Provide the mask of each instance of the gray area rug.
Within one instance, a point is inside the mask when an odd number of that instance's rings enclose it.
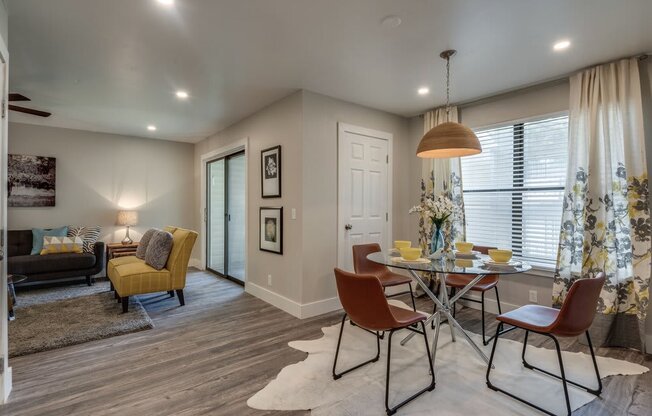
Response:
[[[129,312],[125,314],[109,290],[109,282],[99,282],[91,288],[84,284],[52,288],[34,289],[17,292],[16,320],[9,322],[9,358],[44,351],[153,328],[153,323],[142,305],[135,296],[130,298]]]

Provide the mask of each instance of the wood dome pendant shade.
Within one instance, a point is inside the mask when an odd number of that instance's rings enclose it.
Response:
[[[423,158],[447,158],[467,156],[478,154],[482,152],[481,145],[477,137],[473,131],[459,123],[453,122],[446,122],[436,126],[426,133],[421,140],[417,149],[417,156]]]

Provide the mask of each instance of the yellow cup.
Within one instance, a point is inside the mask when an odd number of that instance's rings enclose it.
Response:
[[[394,246],[396,249],[409,248],[411,247],[411,241],[401,240],[398,240],[394,241]]]
[[[492,249],[487,251],[489,255],[492,260],[498,263],[506,263],[510,261],[512,257],[512,251],[510,250]]]
[[[409,248],[403,248],[399,249],[400,252],[402,257],[406,260],[412,261],[413,260],[417,260],[421,255],[422,250],[419,248],[411,248],[407,247]]]
[[[473,249],[474,245],[473,243],[459,241],[455,243],[455,245],[456,249],[461,253],[471,253],[472,249]]]

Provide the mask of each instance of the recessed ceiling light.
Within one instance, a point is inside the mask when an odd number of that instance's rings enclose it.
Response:
[[[174,5],[174,0],[156,0],[161,4],[166,6],[170,6]]]
[[[429,93],[429,88],[427,87],[420,87],[417,91],[419,95],[425,95]]]
[[[570,45],[571,44],[569,40],[563,40],[559,41],[553,45],[553,49],[556,51],[560,51],[568,48]]]
[[[399,26],[402,22],[402,20],[400,17],[393,15],[388,15],[381,20],[381,25],[385,27],[391,28],[395,28]]]
[[[156,131],[157,129],[158,128],[154,125],[148,125],[147,128],[147,130],[152,131]]]
[[[182,99],[186,99],[190,96],[189,95],[186,91],[180,90],[176,92],[176,94],[177,98]]]

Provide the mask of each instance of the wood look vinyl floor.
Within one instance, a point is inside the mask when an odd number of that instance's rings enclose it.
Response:
[[[246,400],[273,378],[284,366],[304,359],[306,355],[287,346],[290,340],[313,339],[321,336],[320,327],[339,323],[340,312],[301,321],[243,292],[242,287],[206,272],[190,271],[186,291],[186,306],[180,308],[176,299],[171,299],[165,294],[139,297],[157,327],[151,330],[11,359],[13,371],[13,390],[8,404],[0,407],[0,415],[22,416],[27,415],[185,415],[305,415],[309,412],[264,412],[247,408]],[[576,411],[576,415],[649,415],[652,410],[652,372],[640,376],[614,377],[606,380],[602,398]],[[597,354],[628,360],[652,367],[652,358],[632,351],[617,349],[600,349]],[[480,330],[480,311],[465,308],[456,315],[464,327],[476,332]],[[567,350],[588,352],[587,348],[572,340],[562,340]],[[540,337],[532,337],[532,343],[551,348],[552,344]],[[425,299],[419,299],[419,306],[425,311],[432,307]]]

